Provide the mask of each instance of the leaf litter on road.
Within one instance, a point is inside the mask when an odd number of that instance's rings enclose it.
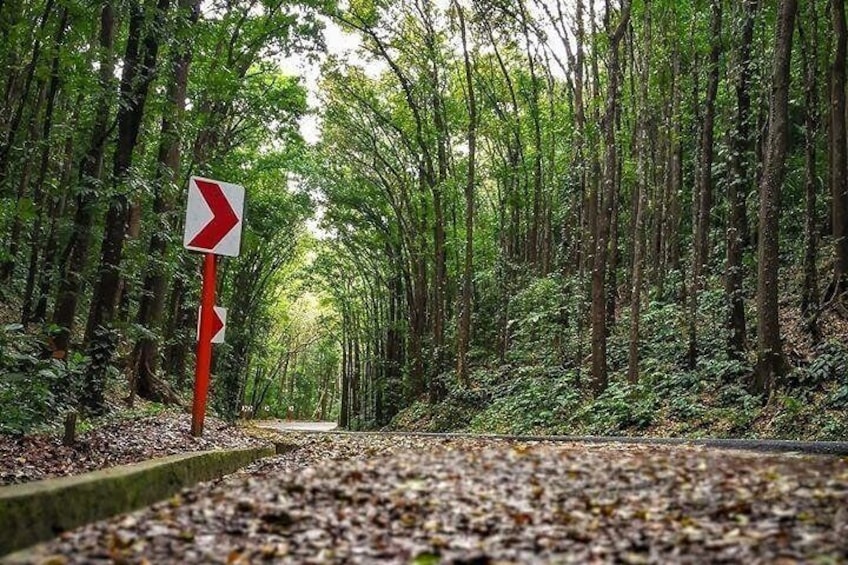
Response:
[[[539,562],[588,563],[743,563],[848,562],[848,462],[837,458],[773,455],[713,450],[689,446],[593,445],[456,438],[446,439],[399,436],[294,434],[287,437],[299,446],[292,452],[260,462],[220,481],[205,484],[142,511],[78,529],[38,549],[32,560],[52,559],[51,563],[144,562],[291,563],[516,563]]]
[[[81,434],[73,446],[64,446],[60,437],[45,435],[17,437],[0,435],[0,485],[17,484],[54,477],[65,476],[181,453],[214,449],[247,447],[262,443],[239,428],[214,417],[207,417],[203,437],[193,437],[190,433],[190,415],[167,410],[159,414],[135,419],[121,419]]]

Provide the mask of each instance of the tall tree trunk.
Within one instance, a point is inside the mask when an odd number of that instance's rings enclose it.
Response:
[[[60,265],[61,274],[53,320],[58,329],[54,339],[55,349],[59,352],[66,352],[69,346],[79,301],[83,275],[88,259],[94,215],[94,205],[103,171],[103,160],[110,119],[111,94],[115,64],[113,56],[115,37],[115,16],[112,2],[106,2],[101,9],[99,40],[100,53],[99,70],[99,89],[94,122],[92,126],[89,148],[80,166],[80,188],[76,201],[76,207],[71,238]]]
[[[639,378],[639,349],[641,304],[646,236],[644,225],[645,210],[647,197],[648,169],[647,159],[650,112],[649,106],[648,87],[650,72],[650,62],[652,54],[652,37],[650,4],[646,4],[644,52],[639,80],[640,87],[638,101],[634,106],[640,116],[636,118],[636,141],[635,148],[637,160],[637,178],[635,190],[635,212],[633,220],[633,249],[630,324],[628,372],[628,381],[635,384]],[[632,80],[637,80],[634,72]]]
[[[729,212],[729,218],[726,234],[727,253],[726,258],[725,286],[729,310],[727,324],[729,332],[728,349],[731,356],[741,357],[746,348],[746,331],[743,288],[744,270],[742,259],[747,233],[746,196],[751,180],[749,169],[751,147],[749,125],[751,118],[750,113],[751,51],[758,0],[745,0],[743,4],[744,8],[744,18],[738,54],[739,75],[736,82],[736,104],[735,129],[733,133],[730,163],[731,177],[728,183],[727,195]]]
[[[673,64],[672,107],[671,114],[672,128],[669,152],[670,182],[668,207],[669,211],[668,218],[665,228],[665,239],[667,246],[666,252],[668,257],[667,264],[671,270],[679,272],[681,268],[680,233],[681,207],[681,199],[680,194],[683,186],[682,121],[680,108],[681,102],[680,52],[675,48],[673,56]],[[665,278],[660,277],[661,289]]]
[[[56,263],[59,250],[59,225],[65,215],[71,185],[74,166],[74,145],[75,137],[74,132],[78,124],[79,111],[84,96],[81,92],[75,100],[73,115],[69,121],[72,127],[71,131],[66,134],[65,140],[62,171],[58,184],[58,191],[54,192],[49,208],[50,223],[46,242],[44,246],[45,250],[39,275],[38,292],[38,300],[34,314],[34,320],[45,320],[47,316],[49,298],[54,289],[56,282]]]
[[[798,18],[799,39],[801,44],[803,73],[805,80],[805,189],[804,274],[801,296],[801,310],[805,320],[805,327],[816,342],[820,339],[820,330],[817,322],[819,307],[818,275],[816,263],[817,249],[817,219],[816,208],[818,185],[816,161],[816,146],[819,129],[818,60],[818,21],[815,2],[807,2],[806,18],[807,24],[806,33],[802,22],[803,18]]]
[[[167,248],[167,233],[172,229],[168,217],[173,207],[171,186],[179,179],[180,159],[180,137],[192,51],[192,45],[188,40],[191,31],[199,16],[199,0],[180,0],[178,6],[181,23],[171,56],[172,76],[168,87],[167,102],[162,118],[158,156],[157,177],[154,183],[154,195],[153,210],[158,218],[158,227],[151,235],[148,247],[148,261],[136,321],[139,325],[148,329],[148,333],[137,342],[133,355],[133,366],[136,391],[144,398],[154,399],[159,396],[156,389],[156,375],[159,359],[159,342],[152,334],[158,330],[162,320],[166,295],[166,274],[164,262]]]
[[[529,111],[533,126],[533,139],[534,145],[532,212],[528,231],[527,242],[527,261],[538,270],[542,216],[542,142],[539,105],[539,98],[535,58],[531,49],[528,17],[523,0],[519,4],[519,9],[528,65],[530,85],[530,91],[528,95]]]
[[[341,345],[342,355],[340,380],[341,388],[341,404],[339,416],[339,426],[343,429],[349,429],[350,425],[350,387],[349,368],[348,339],[347,335],[349,327],[346,314],[343,314],[342,331]]]
[[[693,244],[692,288],[690,297],[689,349],[688,358],[689,368],[694,369],[698,352],[697,335],[697,323],[699,296],[705,285],[705,272],[709,258],[709,240],[710,218],[712,207],[712,170],[714,147],[714,131],[715,109],[719,78],[719,60],[721,52],[721,38],[722,0],[712,0],[710,33],[711,41],[706,98],[701,136],[701,155],[698,194],[697,216],[692,219],[696,221],[695,238]]]
[[[36,98],[33,103],[27,129],[27,139],[23,144],[21,159],[22,163],[14,199],[16,211],[12,219],[12,226],[10,231],[7,257],[0,266],[0,283],[7,283],[12,277],[17,260],[18,253],[21,246],[24,227],[24,219],[17,209],[27,196],[31,178],[35,151],[42,141],[41,136],[41,131],[37,126],[37,115],[44,102],[46,90],[43,81],[39,81]]]
[[[592,347],[591,357],[592,371],[592,385],[596,394],[606,389],[608,382],[606,355],[607,334],[606,321],[606,301],[605,290],[609,234],[611,218],[616,197],[615,190],[615,181],[617,165],[615,130],[615,123],[618,102],[619,46],[624,33],[628,26],[631,5],[629,0],[622,0],[621,14],[620,19],[614,31],[609,30],[612,23],[608,20],[608,29],[610,44],[607,99],[603,127],[605,154],[603,178],[604,190],[603,210],[599,210],[592,273],[591,307]],[[607,18],[612,19],[608,10]]]
[[[641,295],[644,254],[644,223],[645,193],[644,180],[640,178],[635,189],[638,193],[636,205],[635,233],[631,298],[629,354],[628,369],[628,380],[632,383],[637,383],[639,376],[639,341],[641,306]]]
[[[32,200],[37,210],[37,215],[30,236],[30,256],[21,315],[21,320],[24,325],[33,320],[34,295],[39,262],[39,256],[43,242],[42,227],[45,216],[46,195],[44,190],[50,159],[50,150],[52,146],[50,138],[52,130],[56,98],[61,79],[59,70],[60,64],[60,53],[68,22],[68,9],[63,7],[54,40],[51,61],[51,74],[47,92],[46,107],[42,127],[41,138],[44,144],[42,148],[38,174],[33,190]]]
[[[17,137],[18,132],[22,124],[25,109],[27,104],[31,102],[30,94],[33,81],[39,82],[36,78],[36,71],[40,59],[42,46],[41,39],[47,24],[54,9],[55,0],[47,0],[41,13],[38,29],[35,33],[35,37],[25,75],[24,87],[14,112],[11,118],[8,132],[0,145],[0,186],[5,182],[11,160],[11,153]]]
[[[473,241],[475,190],[477,110],[474,86],[472,66],[467,44],[466,29],[463,7],[457,3],[455,8],[459,17],[462,41],[467,95],[467,102],[469,118],[467,134],[468,148],[468,171],[464,193],[465,199],[465,252],[462,287],[462,301],[458,333],[457,362],[457,372],[460,383],[466,388],[469,384],[467,355],[469,347],[471,319],[473,272]]]
[[[845,0],[831,0],[832,22],[835,46],[834,56],[830,71],[830,121],[831,203],[832,225],[835,249],[834,277],[833,292],[839,295],[846,290],[848,283],[848,155],[846,145],[846,49],[848,49],[848,32],[846,28]]]
[[[778,311],[779,237],[780,193],[785,174],[785,162],[788,144],[789,130],[788,108],[789,102],[791,53],[797,0],[781,0],[779,9],[775,40],[767,150],[765,168],[760,186],[758,257],[758,332],[757,365],[752,388],[754,393],[769,395],[777,378],[783,373],[785,366],[782,348]]]
[[[190,343],[194,342],[193,336],[186,336],[186,330],[191,328],[191,322],[197,315],[189,295],[188,281],[195,280],[197,275],[197,263],[190,260],[187,253],[180,255],[169,293],[166,323],[164,333],[165,350],[164,354],[163,367],[164,372],[174,377],[178,389],[185,390]]]
[[[95,412],[103,410],[105,378],[118,339],[111,325],[118,305],[121,277],[120,269],[127,230],[129,203],[126,184],[143,117],[148,91],[155,74],[160,39],[170,0],[158,0],[154,17],[142,39],[145,18],[143,6],[135,1],[132,6],[120,91],[117,120],[118,135],[111,177],[113,192],[107,212],[97,279],[87,322],[85,336],[90,359],[89,378],[84,396],[86,407]]]
[[[114,318],[120,289],[120,268],[127,229],[129,202],[126,190],[126,184],[144,113],[149,87],[155,75],[160,40],[170,0],[158,0],[154,17],[143,37],[145,19],[144,8],[138,0],[133,1],[121,83],[117,122],[118,135],[111,178],[115,193],[110,200],[105,226],[97,281],[94,288],[94,296],[98,298],[92,301],[86,328],[85,341],[90,343],[99,327],[107,330]]]

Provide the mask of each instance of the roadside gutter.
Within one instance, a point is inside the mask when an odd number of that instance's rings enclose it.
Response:
[[[278,451],[273,447],[253,447],[233,450],[215,450],[181,454],[105,469],[84,474],[0,487],[0,556],[28,547],[39,542],[51,539],[64,532],[89,523],[134,510],[164,499],[200,482],[212,480],[233,472],[259,459],[274,455]]]

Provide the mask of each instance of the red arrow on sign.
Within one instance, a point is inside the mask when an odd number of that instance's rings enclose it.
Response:
[[[217,309],[213,308],[213,325],[211,334],[213,337],[213,339],[218,336],[219,332],[224,328],[224,322],[220,317]]]
[[[199,179],[195,181],[201,194],[207,203],[213,215],[212,219],[205,225],[189,243],[190,246],[201,248],[212,249],[238,224],[239,219],[224,194],[220,186],[216,183]]]
[[[227,309],[217,306],[212,309],[213,313],[211,327],[212,327],[211,336],[211,343],[224,343],[227,313]],[[197,337],[199,340],[200,332],[200,326],[203,308],[201,307],[198,312]]]

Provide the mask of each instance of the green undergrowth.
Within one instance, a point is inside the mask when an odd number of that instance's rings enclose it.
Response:
[[[19,324],[0,325],[0,430],[0,434],[21,435],[48,433],[58,433],[62,428],[65,415],[71,411],[78,412],[77,432],[81,433],[119,420],[130,420],[157,414],[167,409],[164,405],[135,398],[132,408],[126,405],[127,388],[117,371],[110,372],[107,384],[107,400],[105,413],[95,416],[88,414],[79,408],[79,398],[87,376],[87,360],[83,355],[75,354],[66,361],[55,360],[48,354],[45,343],[35,333],[26,332]]]
[[[848,348],[838,342],[821,345],[817,358],[809,365],[795,369],[784,378],[769,399],[750,395],[745,384],[752,370],[742,362],[728,360],[703,362],[693,371],[669,371],[670,367],[643,370],[638,384],[627,383],[625,370],[612,374],[606,391],[596,396],[591,393],[588,373],[540,365],[516,367],[508,366],[475,371],[471,388],[454,388],[441,403],[432,404],[422,401],[399,413],[390,425],[391,429],[439,432],[458,431],[481,433],[554,435],[623,435],[628,436],[774,438],[805,440],[848,440]]]
[[[84,379],[84,357],[75,355],[65,363],[45,354],[46,348],[45,343],[32,333],[25,332],[22,326],[14,324],[0,326],[0,407],[0,434],[23,434],[41,430],[58,421],[62,415],[74,405]]]
[[[396,415],[389,427],[397,430],[460,431],[480,433],[684,437],[782,438],[804,440],[848,440],[848,341],[840,324],[823,325],[823,341],[814,346],[803,331],[797,308],[787,307],[783,313],[787,359],[794,368],[777,383],[769,399],[750,395],[749,390],[755,361],[753,352],[738,360],[727,355],[726,304],[719,284],[699,296],[697,359],[695,369],[688,369],[688,312],[674,300],[653,296],[640,316],[639,378],[636,384],[628,383],[629,312],[623,309],[610,335],[607,350],[609,384],[602,394],[593,393],[589,365],[590,346],[587,331],[574,326],[582,307],[566,295],[558,301],[551,298],[563,282],[554,276],[533,281],[511,304],[510,347],[501,365],[491,365],[496,352],[479,349],[471,352],[478,367],[470,376],[470,386],[461,387],[452,373],[442,375],[447,395],[440,403],[417,402]],[[754,309],[748,308],[748,327],[755,330]],[[681,281],[669,279],[669,288],[678,288]],[[491,336],[484,336],[489,343],[498,341]]]

